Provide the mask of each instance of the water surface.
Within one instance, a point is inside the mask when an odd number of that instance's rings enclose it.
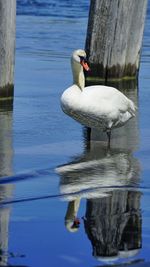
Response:
[[[149,206],[150,196],[149,168],[150,152],[149,138],[150,134],[149,119],[149,102],[150,94],[149,85],[150,55],[150,18],[149,7],[146,21],[139,77],[139,85],[133,83],[121,90],[138,104],[137,116],[123,128],[114,132],[110,151],[108,151],[105,142],[99,142],[99,135],[96,131],[92,133],[93,142],[89,145],[86,141],[83,128],[61,111],[59,101],[61,93],[71,84],[70,55],[74,49],[84,47],[86,33],[89,4],[88,0],[77,1],[29,0],[17,0],[17,17],[16,64],[15,79],[15,95],[13,111],[1,111],[0,116],[1,129],[0,134],[0,176],[1,202],[0,217],[0,235],[1,266],[32,266],[37,267],[60,266],[99,266],[120,265],[141,267],[150,265],[149,251],[150,247],[150,210]]]

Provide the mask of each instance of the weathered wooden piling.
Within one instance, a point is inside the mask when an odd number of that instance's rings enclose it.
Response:
[[[16,17],[16,0],[0,0],[0,101],[3,100],[9,100],[13,98],[14,85],[14,70],[15,48],[15,39]]]
[[[112,0],[91,0],[87,33],[85,49],[86,49],[89,62],[91,67],[91,71],[88,75],[87,80],[101,80],[105,83],[109,80],[128,78],[136,78],[138,74],[140,56],[144,26],[145,18],[147,7],[147,0]]]

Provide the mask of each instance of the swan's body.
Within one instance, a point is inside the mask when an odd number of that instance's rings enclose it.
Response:
[[[83,61],[86,55],[83,50],[76,50],[73,54],[71,59],[74,82],[74,84],[63,92],[61,99],[61,105],[64,112],[68,115],[82,124],[91,128],[99,128],[105,131],[110,133],[111,129],[122,126],[131,118],[135,115],[136,108],[133,102],[129,99],[123,94],[115,88],[106,86],[99,85],[84,87],[85,81],[84,76],[83,67],[88,68]]]
[[[83,91],[76,85],[73,85],[66,90],[63,94],[61,100],[63,111],[70,116],[82,124],[89,127],[94,128],[100,128],[103,130],[111,129],[112,128],[121,126],[133,116],[135,111],[133,102],[120,92],[116,89],[112,87],[103,86],[97,85],[99,86],[91,86],[85,87]]]

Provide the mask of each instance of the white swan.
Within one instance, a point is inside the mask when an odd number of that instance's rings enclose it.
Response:
[[[71,58],[71,62],[73,75],[73,85],[64,91],[61,97],[61,106],[63,111],[68,115],[82,124],[88,127],[93,128],[98,128],[106,132],[108,136],[108,144],[110,144],[110,139],[111,129],[116,128],[122,126],[131,118],[135,115],[136,108],[133,102],[129,99],[123,94],[115,88],[106,86],[100,85],[89,86],[85,87],[85,80],[83,68],[87,71],[90,70],[86,61],[86,54],[84,50],[79,49],[74,51]]]

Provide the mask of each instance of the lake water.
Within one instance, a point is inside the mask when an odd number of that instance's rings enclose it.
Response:
[[[27,266],[38,267],[59,266],[70,267],[77,266],[81,267],[116,266],[125,266],[140,267],[150,266],[150,148],[150,126],[149,122],[150,76],[150,2],[148,9],[144,34],[138,88],[136,84],[128,85],[131,90],[123,89],[124,93],[131,97],[138,104],[138,112],[136,118],[129,122],[127,126],[115,132],[112,140],[111,151],[107,151],[105,143],[98,141],[98,134],[93,131],[91,145],[87,144],[84,129],[61,111],[59,101],[61,93],[71,84],[72,80],[70,68],[70,55],[75,48],[84,48],[87,24],[89,4],[89,0],[56,0],[17,0],[16,60],[15,79],[15,94],[13,111],[0,111],[0,157],[1,161],[0,168],[0,201],[1,205],[0,214],[0,266]],[[75,224],[71,223],[75,215]]]

